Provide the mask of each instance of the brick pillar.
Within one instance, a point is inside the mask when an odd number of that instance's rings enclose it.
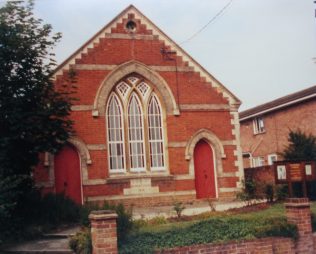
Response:
[[[91,224],[91,232],[92,240],[93,254],[118,254],[117,241],[117,230],[116,221],[117,215],[115,212],[106,210],[100,210],[98,211],[92,211],[89,216]]]
[[[288,222],[297,225],[298,231],[298,239],[296,243],[296,253],[303,253],[305,254],[310,253],[314,253],[313,239],[312,232],[311,219],[311,215],[310,204],[308,198],[289,198],[285,204],[286,210],[286,214]]]

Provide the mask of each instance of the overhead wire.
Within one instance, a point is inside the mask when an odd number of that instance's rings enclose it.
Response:
[[[181,42],[180,45],[186,43],[190,41],[200,33],[207,27],[211,24],[215,22],[218,18],[224,14],[225,10],[227,10],[230,5],[232,4],[233,0],[230,0],[220,11],[216,13],[216,15],[211,18],[208,22],[207,24],[206,24],[200,29],[192,35],[187,39]]]

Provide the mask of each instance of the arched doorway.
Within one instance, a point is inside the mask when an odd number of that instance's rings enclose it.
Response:
[[[200,140],[196,145],[194,149],[194,158],[195,180],[196,194],[197,198],[216,198],[215,170],[214,169],[214,159],[213,150],[211,146],[204,140]]]
[[[74,201],[78,204],[82,204],[82,190],[81,181],[80,164],[80,160],[79,155],[77,151],[72,145],[67,145],[63,148],[55,155],[54,160],[55,185],[56,193],[63,193]]]

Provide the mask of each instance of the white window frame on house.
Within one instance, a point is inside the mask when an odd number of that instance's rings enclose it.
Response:
[[[275,160],[276,162],[278,158],[277,154],[269,154],[268,157],[268,165],[273,165],[273,163]]]
[[[264,121],[263,117],[257,117],[253,119],[253,128],[254,134],[258,134],[266,132],[265,131]]]
[[[145,80],[141,77],[133,74],[123,79],[115,86],[110,95],[108,100],[106,112],[107,139],[109,174],[124,173],[124,174],[143,173],[166,173],[166,158],[165,135],[164,130],[165,128],[163,108],[160,102],[159,96],[155,92],[152,86]],[[116,105],[119,109],[117,111],[121,112],[121,130],[118,132],[122,134],[122,141],[117,133],[112,131],[111,127],[116,127],[117,123],[112,123],[116,118],[111,115],[110,106],[114,99],[118,102]],[[113,147],[115,143],[123,144],[124,168],[117,167],[117,161],[121,158],[117,158],[119,154]],[[115,134],[115,138],[111,137]]]
[[[263,156],[259,156],[257,157],[253,157],[252,160],[252,167],[259,167],[264,166],[265,162],[265,161]]]

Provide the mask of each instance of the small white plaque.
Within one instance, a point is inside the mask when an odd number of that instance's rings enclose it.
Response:
[[[312,176],[312,170],[311,165],[307,165],[309,164],[305,165],[305,174],[310,176],[311,174]]]
[[[286,169],[285,165],[278,165],[277,168],[277,176],[279,180],[286,180]]]

